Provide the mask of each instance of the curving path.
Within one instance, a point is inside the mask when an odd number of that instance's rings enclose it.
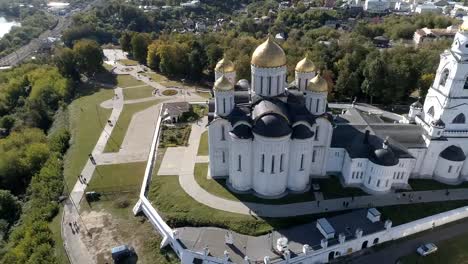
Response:
[[[353,209],[361,208],[387,206],[392,205],[431,202],[455,200],[468,200],[468,189],[450,189],[448,196],[446,190],[428,191],[422,191],[382,194],[384,195],[351,197],[344,198],[305,202],[279,205],[274,205],[244,202],[225,199],[214,195],[208,192],[204,189],[196,182],[194,174],[194,168],[197,158],[197,153],[201,134],[206,130],[206,126],[207,118],[205,117],[204,122],[192,125],[192,131],[189,140],[189,144],[185,151],[182,165],[179,176],[179,182],[184,191],[197,201],[212,208],[220,210],[248,215],[249,214],[267,217],[287,217]],[[349,202],[349,206],[345,208],[342,202]],[[411,194],[412,198],[408,195]]]
[[[120,151],[113,153],[103,153],[105,147],[114,127],[106,124],[92,152],[97,164],[93,165],[89,159],[80,174],[89,182],[91,181],[96,165],[127,163],[147,160],[150,148],[152,135],[156,122],[143,122],[149,115],[151,120],[159,120],[159,109],[162,105],[162,102],[154,106],[135,114],[132,118]],[[84,226],[78,213],[79,207],[87,186],[77,180],[73,188],[70,192],[70,198],[65,202],[61,230],[64,245],[71,264],[91,263],[95,263],[95,256],[91,255],[81,237],[87,235],[85,231]],[[116,124],[125,104],[131,104],[155,100],[167,99],[164,102],[191,101],[205,101],[193,91],[188,95],[184,95],[178,94],[174,96],[155,96],[146,98],[124,101],[123,88],[117,87],[113,90],[116,96],[112,99],[102,102],[99,106],[112,110],[109,120]],[[130,74],[146,83],[147,84],[141,86],[150,85],[163,90],[165,87],[148,79],[139,78],[136,69]],[[80,227],[80,234],[74,233],[68,225],[76,221]],[[116,64],[116,70],[124,66]],[[135,138],[138,138],[138,143],[134,144]],[[99,84],[101,85],[110,86],[105,84]],[[138,88],[139,86],[130,88]]]

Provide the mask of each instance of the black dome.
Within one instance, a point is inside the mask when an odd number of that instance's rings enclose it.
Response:
[[[311,131],[306,125],[300,124],[293,128],[292,138],[299,139],[305,139],[310,138],[314,136],[314,132]]]
[[[250,89],[250,85],[249,81],[245,79],[242,79],[237,82],[237,86],[241,89],[239,90],[248,91]]]
[[[419,100],[411,104],[411,107],[416,108],[422,109],[423,107],[423,106],[420,102]]]
[[[259,135],[266,137],[282,137],[287,135],[291,133],[291,129],[289,125],[287,120],[282,116],[277,114],[268,114],[259,118],[255,123],[253,128],[253,132]]]
[[[374,151],[372,156],[371,157],[372,162],[379,165],[384,166],[392,166],[397,165],[399,161],[392,150],[389,148],[385,149],[381,148],[383,149],[378,149]]]
[[[449,147],[448,147],[440,153],[440,157],[441,157],[447,160],[454,161],[463,161],[467,158],[466,157],[462,149],[459,147],[453,145]]]
[[[445,123],[440,119],[433,121],[432,124],[433,126],[443,128],[445,127]]]
[[[240,124],[240,125],[235,126],[231,132],[230,130],[230,133],[239,139],[248,139],[252,138],[252,134],[251,129],[250,127],[244,124]]]

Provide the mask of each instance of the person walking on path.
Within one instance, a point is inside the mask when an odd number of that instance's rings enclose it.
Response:
[[[96,165],[96,162],[92,154],[89,154],[89,158],[93,165]]]

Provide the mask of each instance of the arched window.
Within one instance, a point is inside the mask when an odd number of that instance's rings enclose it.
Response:
[[[446,81],[447,80],[449,75],[449,71],[448,69],[444,69],[441,75],[440,79],[439,84],[443,86],[445,85]]]
[[[431,116],[432,117],[434,117],[434,108],[435,107],[431,106],[428,111],[427,114]]]
[[[452,123],[457,124],[464,124],[465,122],[465,115],[462,113],[461,113],[455,117],[452,122]]]
[[[464,89],[468,89],[468,76],[465,80],[464,87]]]

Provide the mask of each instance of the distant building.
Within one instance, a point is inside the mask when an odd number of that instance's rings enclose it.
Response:
[[[386,0],[366,0],[364,4],[364,11],[371,13],[387,13],[390,7],[390,2]]]
[[[195,8],[199,6],[200,5],[200,1],[198,0],[193,0],[185,3],[181,3],[180,6],[186,8]]]
[[[164,108],[162,112],[162,121],[168,123],[177,123],[182,115],[187,112],[190,112],[191,108],[191,105],[187,102],[177,102],[173,103],[168,103],[164,104]]]
[[[196,22],[195,25],[195,30],[198,32],[202,32],[206,31],[206,27],[207,28],[205,23],[203,22]]]
[[[449,28],[450,29],[435,29],[423,28],[415,31],[413,38],[414,43],[417,45],[424,42],[431,42],[436,40],[445,39],[451,39],[454,37],[458,30]]]
[[[387,48],[391,45],[388,44],[390,43],[389,39],[383,36],[378,36],[373,39],[373,42],[376,47],[383,48]]]
[[[414,11],[416,13],[422,14],[427,13],[438,13],[436,14],[442,13],[442,8],[439,7],[431,3],[427,3],[423,4],[417,5]]]

